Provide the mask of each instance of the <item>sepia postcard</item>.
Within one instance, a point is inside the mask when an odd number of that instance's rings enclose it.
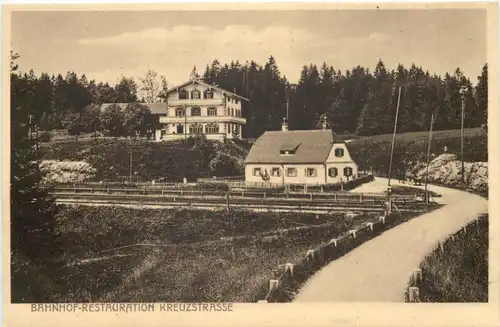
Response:
[[[498,41],[498,3],[409,3],[254,3],[3,5],[2,146],[3,307],[6,326],[441,326],[500,326],[499,250]]]

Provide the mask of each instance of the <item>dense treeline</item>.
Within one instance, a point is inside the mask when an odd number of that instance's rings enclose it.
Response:
[[[291,129],[306,129],[317,128],[320,119],[324,114],[328,117],[333,130],[337,133],[353,133],[361,135],[383,134],[392,132],[398,97],[398,88],[402,87],[398,132],[407,132],[428,130],[431,114],[435,114],[435,128],[440,130],[460,128],[462,97],[459,90],[464,89],[465,117],[465,127],[478,127],[487,122],[487,65],[484,66],[476,86],[473,87],[469,78],[465,77],[459,68],[452,74],[446,73],[443,77],[430,73],[415,65],[407,68],[400,64],[395,70],[389,70],[380,59],[372,73],[367,67],[358,66],[344,73],[325,63],[320,67],[313,65],[303,66],[298,84],[292,84],[280,72],[275,59],[271,57],[263,67],[252,61],[242,65],[238,61],[223,65],[217,60],[206,67],[203,77],[208,83],[215,83],[224,88],[238,93],[251,99],[245,110],[245,115],[248,120],[247,137],[259,136],[264,130],[279,129],[282,118],[286,116],[286,100],[289,96],[289,125]]]
[[[313,65],[303,66],[298,84],[292,84],[280,71],[275,58],[271,56],[265,64],[261,65],[253,61],[242,64],[237,61],[222,65],[217,59],[208,65],[202,77],[208,83],[214,83],[225,89],[235,92],[250,99],[249,103],[245,104],[244,115],[248,122],[244,137],[256,137],[266,130],[279,130],[282,119],[286,116],[288,98],[289,125],[291,129],[306,129],[317,128],[321,116],[327,117],[334,132],[367,135],[383,134],[392,132],[397,103],[399,87],[402,87],[398,132],[407,132],[428,130],[431,114],[435,114],[435,129],[439,130],[460,128],[462,99],[461,89],[465,90],[463,97],[465,105],[465,127],[478,127],[487,122],[487,64],[483,68],[475,87],[458,67],[452,74],[446,73],[443,77],[430,73],[415,65],[408,68],[401,65],[391,70],[380,60],[373,71],[365,67],[359,66],[343,72],[325,63],[320,67]],[[34,116],[41,130],[62,129],[74,130],[72,134],[112,128],[113,134],[129,134],[125,122],[119,123],[127,113],[109,110],[108,124],[101,124],[102,118],[98,108],[103,103],[162,102],[167,85],[165,78],[150,70],[136,83],[133,78],[123,77],[116,85],[88,80],[85,75],[78,76],[75,72],[69,72],[65,75],[49,76],[46,72],[37,77],[33,71],[23,74],[17,73],[12,83],[26,94],[23,104]],[[140,116],[145,108],[136,107],[129,116]],[[113,120],[118,121],[118,127],[108,126]]]

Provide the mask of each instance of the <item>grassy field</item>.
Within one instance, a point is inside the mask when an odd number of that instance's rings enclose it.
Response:
[[[422,262],[421,266],[423,273],[423,281],[418,285],[419,291],[420,302],[488,302],[488,215],[483,215],[479,220],[477,225],[473,223],[467,226],[467,234],[459,233],[455,238],[455,240],[449,239],[444,243],[444,252],[438,249],[431,254]]]
[[[375,217],[365,214],[348,220],[342,214],[322,215],[294,213],[255,213],[243,211],[213,211],[163,210],[139,210],[115,207],[80,207],[64,206],[58,216],[59,227],[64,254],[60,259],[61,267],[49,273],[58,290],[52,300],[66,302],[92,301],[230,301],[243,302],[252,300],[280,264],[297,261],[304,256],[307,250]]]
[[[155,179],[163,178],[163,181],[176,182],[181,182],[185,176],[191,182],[201,177],[211,177],[217,174],[221,169],[225,171],[227,175],[242,175],[242,161],[246,156],[249,146],[244,142],[220,142],[187,140],[187,142],[182,141],[157,143],[144,140],[136,140],[132,142],[124,139],[94,139],[82,141],[73,141],[45,144],[41,147],[44,160],[61,160],[84,161],[90,163],[97,171],[95,176],[92,180],[96,181],[105,180],[119,180],[130,175],[130,154],[132,150],[132,173],[135,180],[149,181]],[[229,158],[229,164],[218,166],[212,165],[222,155]]]
[[[389,169],[389,163],[392,140],[392,134],[387,134],[356,139],[347,144],[351,154],[360,167],[360,169],[369,169],[373,168],[376,172],[383,173],[387,173]],[[396,134],[393,161],[393,168],[395,172],[402,171],[418,162],[425,162],[427,154],[428,140],[429,135],[428,132],[415,132],[411,133]],[[479,127],[472,129],[465,129],[464,134],[464,160],[469,162],[488,161],[488,156],[487,133]],[[438,155],[444,153],[444,147],[447,146],[447,153],[452,153],[460,155],[460,130],[434,131],[431,146],[431,154]]]

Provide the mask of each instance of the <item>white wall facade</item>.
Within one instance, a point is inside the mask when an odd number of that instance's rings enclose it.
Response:
[[[254,168],[260,168],[262,173],[266,170],[270,178],[268,182],[274,184],[298,184],[321,185],[326,184],[325,173],[325,164],[252,164],[247,164],[245,167],[245,182],[260,183],[264,182],[261,176],[254,175]],[[306,175],[306,169],[315,169],[316,175],[311,177]],[[287,176],[288,167],[296,170],[296,176]],[[279,176],[273,176],[272,172],[273,167],[279,169]]]
[[[222,139],[225,137],[231,139],[240,139],[243,131],[243,127],[246,123],[246,119],[242,117],[242,110],[241,99],[217,89],[213,89],[213,98],[204,99],[204,92],[211,87],[203,84],[191,83],[170,92],[168,96],[168,101],[167,114],[159,117],[160,131],[155,133],[156,140],[159,141],[176,139],[180,139],[195,135],[190,133],[190,126],[196,124],[201,125],[205,136],[210,139]],[[216,124],[219,128],[218,133],[207,133],[206,127],[210,124]],[[189,99],[179,99],[179,90],[186,90],[189,94]],[[196,89],[200,92],[200,99],[191,99],[191,92]],[[193,107],[200,107],[200,115],[196,116],[191,115]],[[184,108],[184,116],[176,116],[176,109]],[[208,115],[209,109],[216,108],[216,115]],[[177,126],[182,126],[182,132],[179,136]]]
[[[274,164],[256,164],[254,163],[245,165],[245,181],[252,183],[260,183],[264,182],[261,176],[254,174],[254,168],[260,168],[262,172],[267,171],[269,178],[268,182],[272,184],[302,184],[315,185],[334,184],[342,181],[346,182],[358,176],[358,165],[353,161],[345,144],[341,143],[333,144],[327,159],[324,164]],[[313,177],[307,175],[305,170],[309,168],[314,168],[316,173]],[[288,168],[294,168],[296,171],[296,176],[288,176],[287,171]],[[336,168],[337,172],[336,176],[330,176],[329,172],[331,168]],[[273,176],[272,171],[273,167],[279,169],[279,176]],[[336,156],[336,149],[341,149],[342,151],[338,151]],[[347,172],[345,168],[352,168]],[[341,152],[343,156],[337,156]]]

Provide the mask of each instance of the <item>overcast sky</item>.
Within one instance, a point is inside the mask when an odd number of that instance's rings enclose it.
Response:
[[[12,49],[20,54],[19,64],[22,71],[33,69],[37,72],[64,73],[71,70],[97,80],[114,83],[123,75],[136,78],[143,75],[150,68],[167,77],[170,86],[184,82],[195,64],[201,74],[206,66],[216,58],[221,62],[254,60],[263,65],[271,54],[276,58],[280,70],[292,83],[298,80],[301,68],[305,64],[326,62],[343,71],[357,65],[362,65],[373,69],[379,57],[392,69],[399,63],[409,65],[414,62],[433,73],[453,72],[458,65],[474,83],[486,61],[486,10],[370,10],[278,11],[211,11],[97,12],[13,12],[12,17]]]

